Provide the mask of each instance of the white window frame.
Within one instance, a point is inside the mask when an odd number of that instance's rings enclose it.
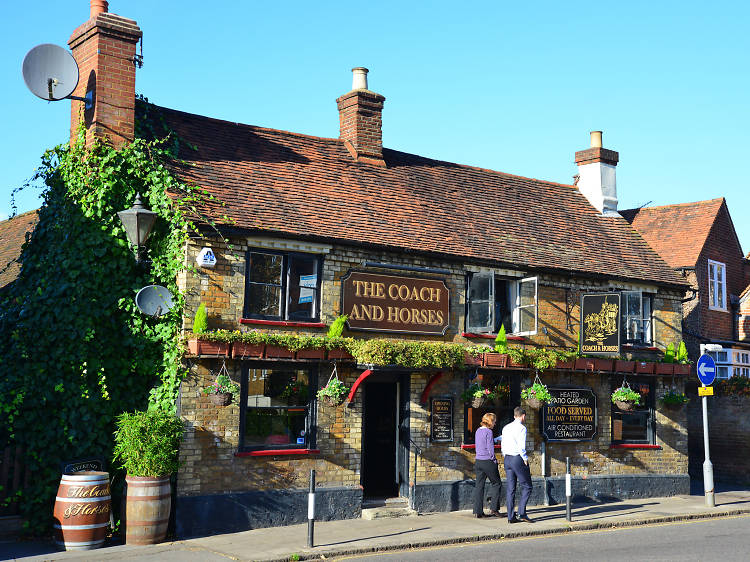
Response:
[[[494,333],[494,327],[496,323],[495,312],[495,281],[498,276],[496,272],[473,272],[467,284],[467,303],[466,330],[471,333]],[[521,336],[535,335],[538,330],[538,277],[534,276],[517,279],[508,279],[510,292],[509,303],[512,307],[511,316],[512,325],[508,335]],[[480,276],[488,280],[488,296],[487,305],[489,309],[489,326],[473,326],[469,324],[472,303],[469,299],[471,283]],[[534,308],[534,327],[532,331],[520,331],[521,308],[530,308]],[[534,282],[534,304],[523,307],[520,305],[521,293],[520,284]],[[482,300],[474,302],[482,303],[486,301]],[[505,279],[504,275],[499,277]]]
[[[653,332],[652,328],[653,320],[653,307],[651,301],[651,294],[640,291],[621,291],[621,301],[623,324],[623,334],[622,341],[629,343],[635,343],[635,345],[652,345],[653,339]],[[628,318],[636,318],[639,324],[638,333],[642,334],[641,340],[632,340],[628,338]],[[639,311],[637,316],[627,315],[627,305],[630,295],[638,295],[639,303]],[[644,300],[649,299],[649,309],[647,318],[644,312]]]
[[[726,273],[726,264],[708,259],[707,271],[708,275],[708,306],[710,310],[727,311],[727,307],[726,288],[727,284]],[[721,297],[721,302],[723,306],[717,306],[719,294]],[[722,273],[720,283],[718,279],[718,272],[720,269]],[[711,272],[713,266],[714,272],[713,276]],[[718,292],[720,289],[721,293]]]

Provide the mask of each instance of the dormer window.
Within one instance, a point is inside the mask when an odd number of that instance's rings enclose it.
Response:
[[[708,278],[709,300],[709,309],[718,310],[726,311],[726,267],[724,263],[717,262],[712,260],[708,260]]]

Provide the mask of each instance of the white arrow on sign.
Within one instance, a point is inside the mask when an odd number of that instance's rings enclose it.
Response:
[[[715,367],[711,367],[704,363],[701,363],[698,367],[699,374],[703,377],[705,377],[707,373],[714,373],[715,371]]]

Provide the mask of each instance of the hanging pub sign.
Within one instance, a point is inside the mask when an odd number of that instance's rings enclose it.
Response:
[[[583,294],[581,300],[581,322],[580,326],[581,342],[581,354],[619,355],[620,349],[620,293],[601,293],[599,294]]]
[[[431,398],[430,418],[431,422],[431,442],[452,442],[454,437],[453,430],[453,401],[452,397],[446,397],[442,398]]]
[[[597,432],[597,413],[596,396],[591,388],[561,388],[547,387],[555,402],[545,403],[541,410],[541,433],[547,441],[584,441],[593,440]]]
[[[350,329],[357,330],[444,335],[449,326],[449,290],[443,280],[387,275],[353,271],[348,273],[342,280],[342,313],[348,316],[347,322]]]

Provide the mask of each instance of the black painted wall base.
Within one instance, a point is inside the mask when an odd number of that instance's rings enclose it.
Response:
[[[308,489],[298,490],[274,490],[200,496],[178,497],[175,503],[176,533],[179,538],[185,538],[243,531],[258,528],[289,525],[306,522],[308,510]],[[335,487],[337,488],[318,488],[315,495],[316,505],[316,520],[320,521],[361,518],[362,490],[359,488]]]
[[[662,497],[690,493],[690,475],[656,474],[644,475],[597,475],[584,478],[572,477],[571,482],[572,498],[574,502],[603,502],[652,497]],[[415,506],[420,513],[437,512],[472,509],[474,488],[474,480],[442,481],[417,483],[415,495]],[[551,505],[566,503],[564,476],[547,477],[547,487]],[[533,489],[529,505],[544,505],[543,480],[540,476],[532,478]],[[500,495],[500,506],[506,505],[506,483],[503,479]],[[520,497],[520,488],[516,494],[516,502]]]

